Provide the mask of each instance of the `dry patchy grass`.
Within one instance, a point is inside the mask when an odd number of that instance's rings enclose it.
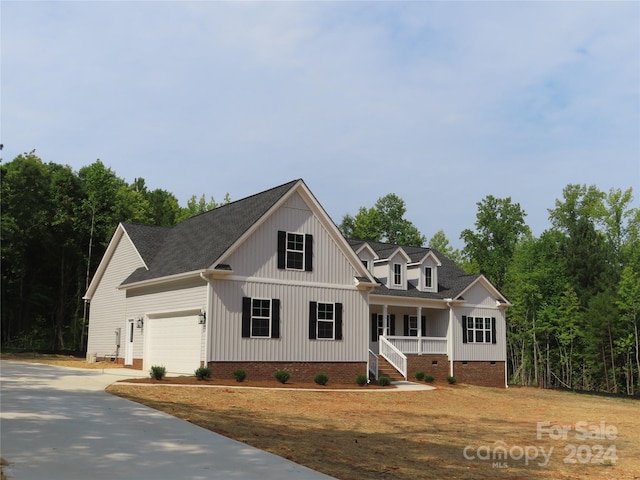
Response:
[[[109,392],[169,413],[203,427],[278,455],[341,479],[392,479],[396,480],[453,478],[468,479],[502,478],[521,479],[564,479],[585,478],[640,479],[640,404],[633,400],[606,398],[527,388],[503,390],[462,385],[444,386],[432,391],[406,392],[378,391],[348,392],[312,392],[289,389],[270,390],[148,386],[114,384],[108,388]],[[501,441],[516,456],[527,447],[540,455],[527,465],[524,459],[506,458],[507,468],[494,468],[491,460],[464,459],[465,446],[469,455],[478,453],[478,446],[492,449]],[[564,463],[571,452],[569,445],[584,445],[580,459],[598,452],[596,445],[614,446],[617,458],[615,462],[576,464]],[[618,429],[614,439],[576,439],[576,422],[587,422],[588,426],[599,426],[601,421]],[[565,440],[555,440],[546,434],[537,439],[537,422],[572,426]],[[553,448],[549,463],[542,467],[541,447],[548,453]]]
[[[122,365],[109,362],[105,362],[87,363],[85,358],[76,357],[69,355],[32,353],[33,352],[23,353],[6,353],[4,352],[0,354],[0,359],[5,360],[21,361],[33,363],[42,363],[59,366],[92,369],[115,368],[122,368]]]

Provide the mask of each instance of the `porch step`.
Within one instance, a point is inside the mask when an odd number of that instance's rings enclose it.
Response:
[[[380,354],[378,357],[378,378],[381,376],[385,376],[389,377],[393,381],[403,381],[405,380],[401,373],[393,366],[383,357]]]

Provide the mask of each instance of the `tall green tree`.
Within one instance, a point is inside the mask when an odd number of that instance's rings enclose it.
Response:
[[[444,231],[445,230],[439,230],[429,239],[428,244],[429,248],[431,248],[437,251],[443,253],[447,257],[453,261],[459,266],[463,267],[463,260],[461,252],[457,249],[455,249],[451,246],[449,241]]]
[[[207,202],[203,193],[199,198],[194,194],[187,202],[187,206],[181,210],[177,219],[178,223],[191,217],[201,214],[225,204],[227,204],[231,201],[230,198],[229,193],[227,193],[222,203],[217,203],[212,195]]]
[[[345,215],[339,227],[344,236],[348,238],[356,238],[361,240],[380,241],[395,244],[415,246],[422,246],[426,239],[412,222],[404,218],[406,211],[406,204],[400,197],[391,193],[379,198],[373,207],[369,208],[361,207],[355,217],[348,214]]]
[[[499,290],[503,288],[508,264],[513,255],[518,241],[530,231],[524,220],[526,214],[518,203],[513,203],[510,197],[502,199],[490,195],[477,203],[478,209],[476,216],[475,231],[466,229],[460,234],[465,243],[463,253],[471,260],[477,262],[481,273],[485,275]]]
[[[632,265],[628,265],[623,270],[618,288],[618,298],[616,302],[621,319],[628,327],[628,334],[620,343],[620,347],[626,356],[626,361],[625,374],[627,381],[627,394],[633,394],[640,390],[640,339],[639,335],[640,327],[640,271],[635,271]],[[635,359],[635,366],[632,364]]]

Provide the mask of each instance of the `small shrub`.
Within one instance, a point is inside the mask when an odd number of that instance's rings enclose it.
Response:
[[[283,384],[287,382],[290,377],[290,373],[284,370],[277,370],[275,373],[275,377],[279,382]]]
[[[155,366],[151,366],[150,373],[150,377],[157,380],[161,380],[165,377],[166,373],[166,368],[163,366],[153,365]]]
[[[202,366],[195,370],[195,375],[198,380],[207,380],[211,379],[211,371],[210,367],[202,367]]]
[[[314,379],[313,379],[316,384],[323,385],[323,386],[327,384],[329,378],[327,374],[325,373],[317,373],[314,377]]]
[[[447,376],[447,379],[448,383],[452,385],[456,383],[456,378],[453,376]]]
[[[391,384],[391,381],[389,377],[385,376],[381,376],[378,380],[378,384],[383,387],[388,386]]]
[[[433,375],[429,374],[425,374],[424,379],[425,382],[428,383],[432,383],[435,381],[435,377]]]
[[[236,369],[233,373],[233,375],[235,379],[237,382],[243,382],[247,375],[245,370],[241,369]]]
[[[367,376],[364,374],[358,374],[356,377],[356,382],[359,386],[363,386],[367,384]]]
[[[419,381],[420,381],[424,380],[425,376],[425,372],[423,371],[419,371],[415,373],[415,378]]]

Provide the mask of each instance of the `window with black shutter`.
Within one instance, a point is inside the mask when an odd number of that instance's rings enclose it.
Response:
[[[277,265],[279,269],[283,269],[309,271],[313,271],[313,236],[309,234],[305,234],[292,232],[278,231],[277,260]]]
[[[242,308],[242,338],[280,338],[280,303],[279,299],[267,299],[243,297]]]
[[[309,307],[309,339],[341,340],[343,335],[343,320],[342,315],[343,309],[341,303],[333,303],[317,302],[311,301]]]

